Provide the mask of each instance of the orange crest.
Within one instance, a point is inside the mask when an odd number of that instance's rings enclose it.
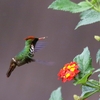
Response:
[[[36,38],[33,36],[27,36],[29,37],[25,38],[25,40],[32,39]]]

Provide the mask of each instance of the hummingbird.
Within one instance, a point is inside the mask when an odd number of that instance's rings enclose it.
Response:
[[[8,70],[6,74],[7,77],[10,77],[11,73],[13,72],[17,65],[18,67],[28,63],[33,62],[36,60],[34,59],[33,58],[34,54],[36,50],[43,48],[38,46],[36,49],[36,45],[38,40],[42,40],[46,38],[47,37],[43,37],[37,38],[33,36],[27,36],[29,37],[25,38],[25,44],[24,49],[11,59],[10,65]]]

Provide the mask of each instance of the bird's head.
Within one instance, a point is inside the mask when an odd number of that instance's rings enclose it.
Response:
[[[33,36],[29,36],[25,38],[26,42],[28,40],[33,40],[37,38]],[[36,39],[41,40],[42,40],[48,37],[41,37]]]
[[[29,36],[25,38],[25,41],[30,40],[34,41],[33,40],[36,38],[33,36]]]
[[[36,43],[38,40],[42,40],[48,37],[43,37],[37,38],[33,36],[29,36],[25,38],[25,41],[30,44],[32,43]]]

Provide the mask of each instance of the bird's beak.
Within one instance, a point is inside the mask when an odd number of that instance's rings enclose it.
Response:
[[[41,37],[37,39],[42,40],[49,37],[47,37],[47,35],[46,37]]]

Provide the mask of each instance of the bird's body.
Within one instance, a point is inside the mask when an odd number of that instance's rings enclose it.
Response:
[[[17,64],[17,66],[20,66],[26,63],[33,61],[33,59],[32,59],[34,55],[35,45],[38,40],[38,38],[35,38],[34,40],[30,42],[30,40],[25,41],[25,46],[23,50],[17,55],[14,57],[15,60]]]
[[[8,76],[6,77],[9,77],[14,69],[17,67],[15,66],[21,66],[25,64],[36,60],[33,59],[35,48],[35,46],[38,40],[45,39],[45,37],[40,38],[36,38],[32,36],[30,36],[25,39],[25,44],[24,48],[21,52],[11,59],[11,61],[9,69],[6,75]]]

